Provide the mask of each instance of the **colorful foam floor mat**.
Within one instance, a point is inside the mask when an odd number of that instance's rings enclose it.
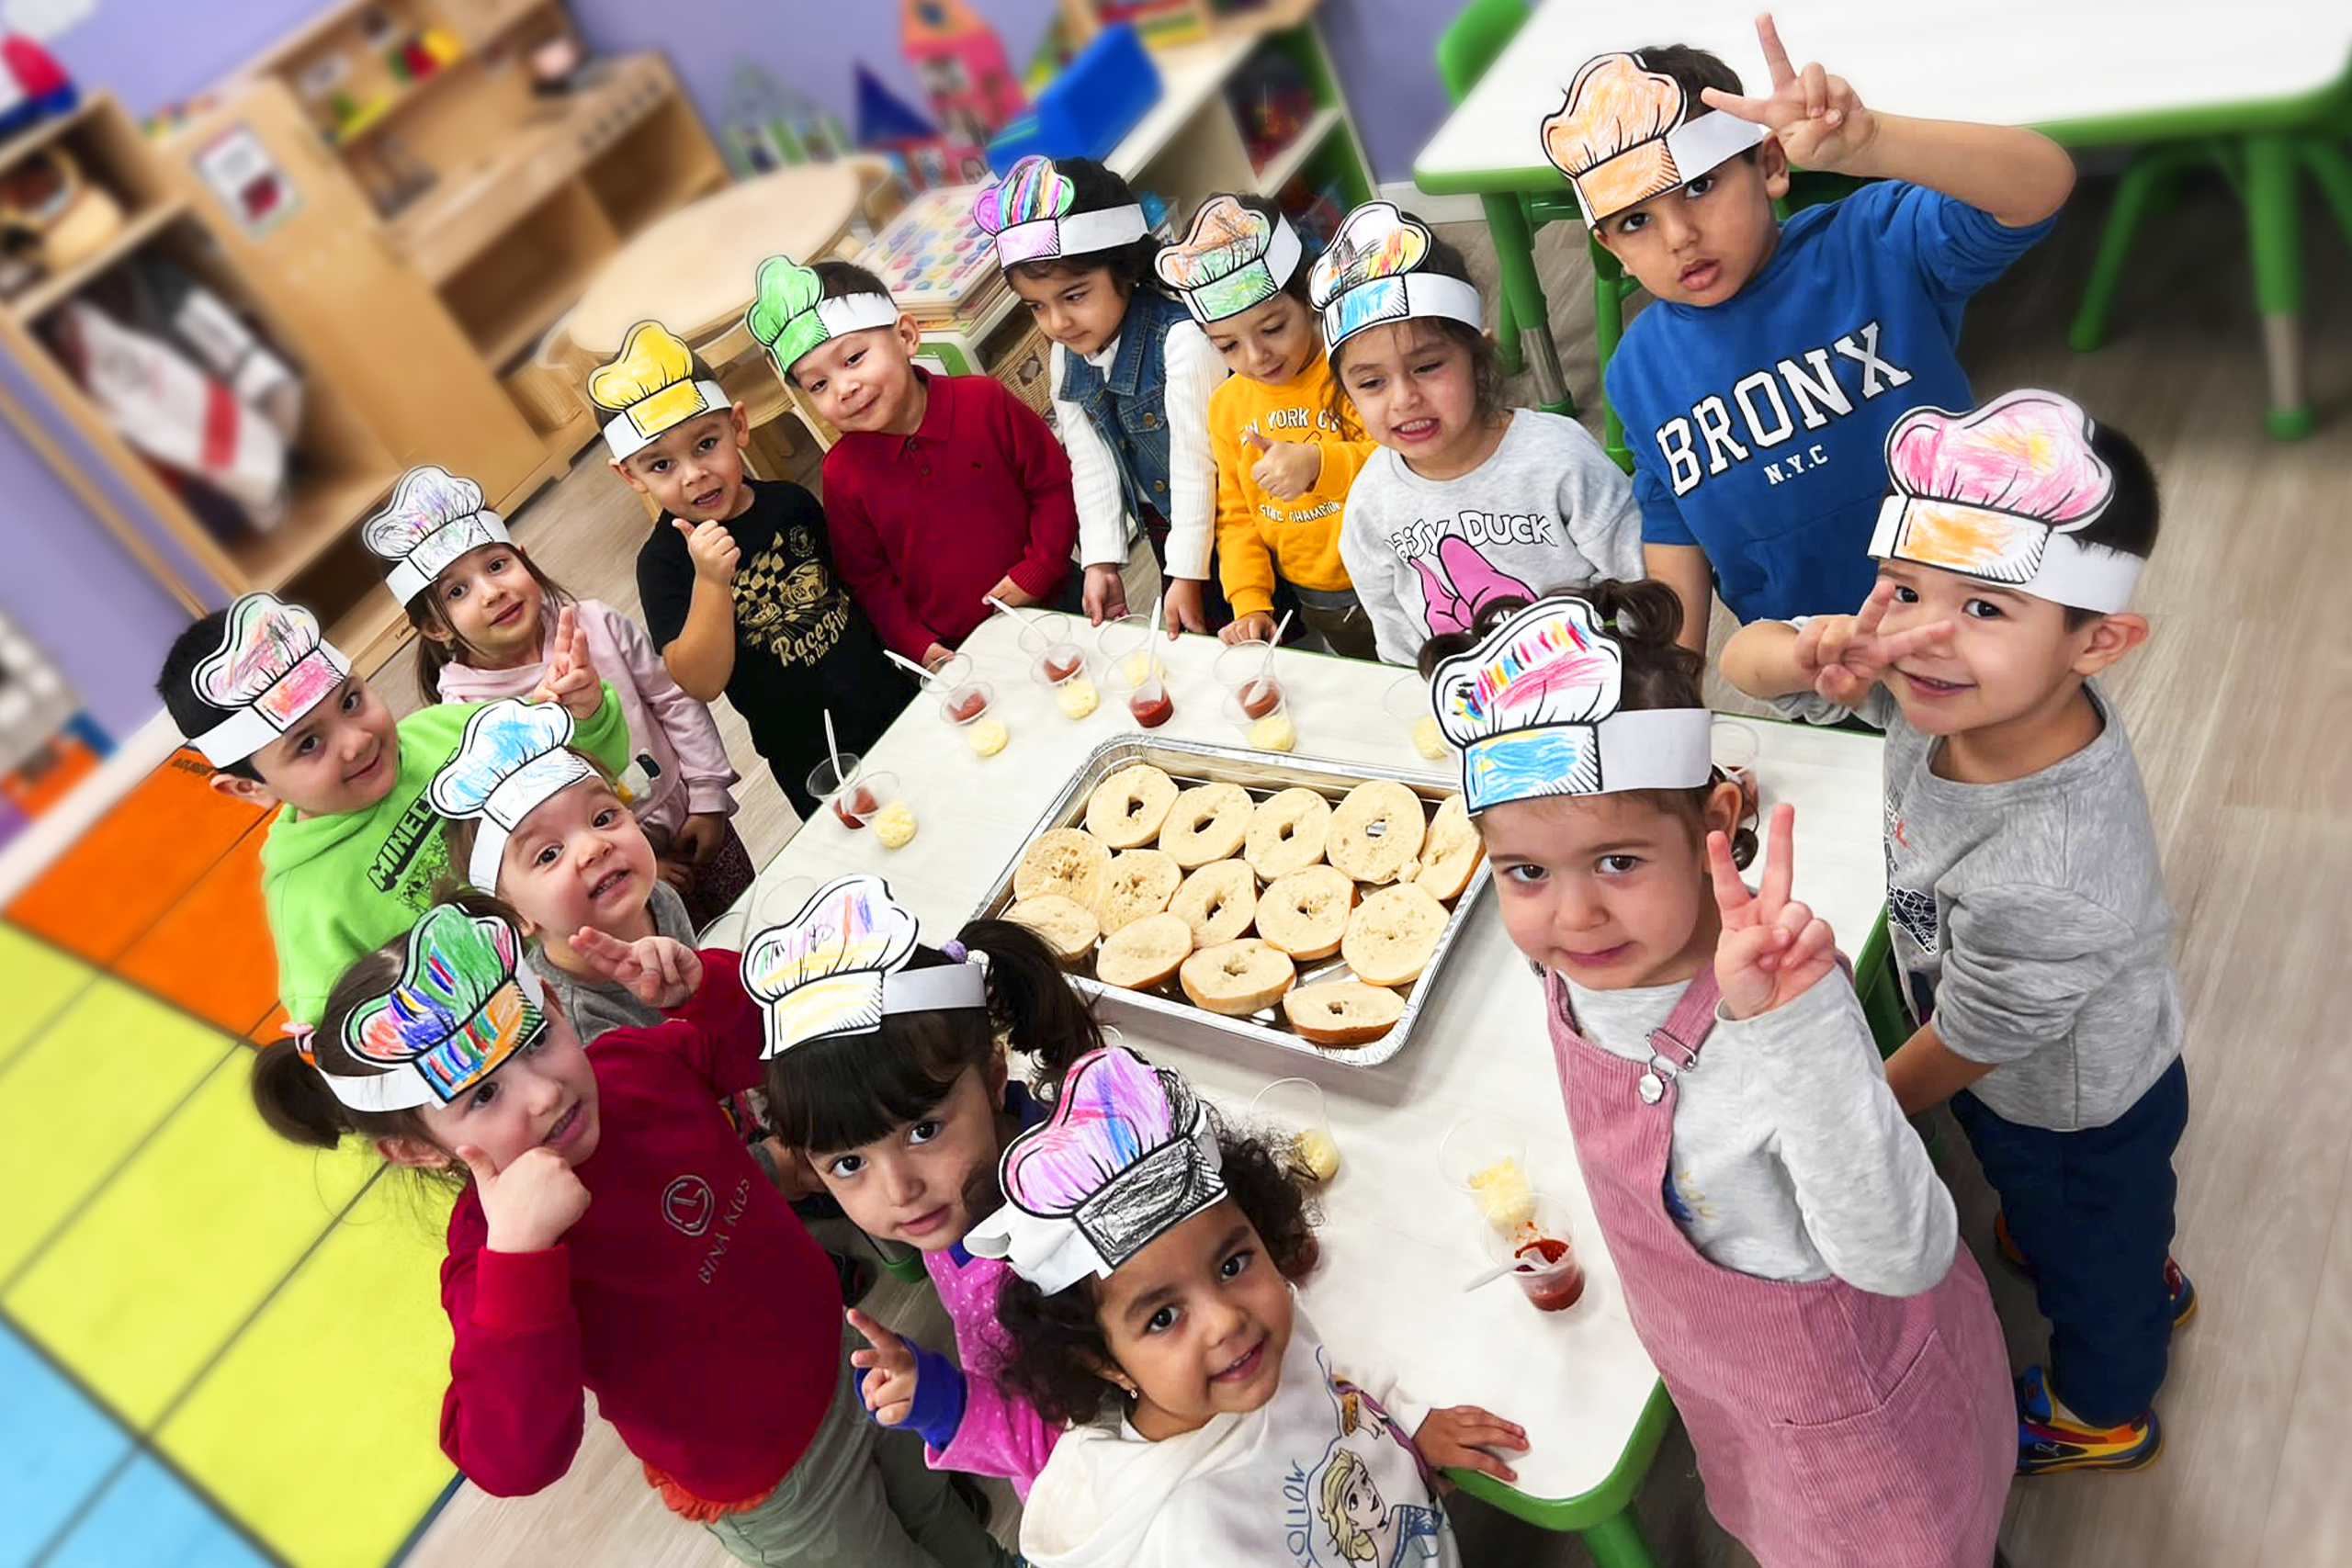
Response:
[[[274,964],[259,896],[259,852],[267,815],[210,792],[202,759],[182,750],[114,807],[0,916],[0,1568],[379,1568],[398,1559],[455,1480],[435,1440],[450,1339],[438,1303],[441,1210],[427,1190],[359,1150],[318,1155],[277,1139],[251,1107],[246,1074],[254,1046],[278,1034]]]

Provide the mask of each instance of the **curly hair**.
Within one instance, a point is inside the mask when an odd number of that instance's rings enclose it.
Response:
[[[1025,1398],[1049,1421],[1077,1425],[1095,1419],[1120,1392],[1100,1371],[1115,1364],[1097,1316],[1096,1281],[1091,1278],[1049,1295],[1015,1275],[1005,1277],[996,1306],[1007,1352],[996,1373],[1001,1383]],[[1251,1225],[1274,1266],[1287,1278],[1295,1278],[1315,1246],[1313,1212],[1299,1179],[1263,1137],[1234,1132],[1214,1108],[1205,1108],[1216,1133],[1227,1196]]]

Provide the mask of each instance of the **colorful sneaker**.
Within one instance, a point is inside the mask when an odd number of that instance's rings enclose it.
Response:
[[[2172,1325],[2177,1331],[2193,1316],[2197,1309],[2197,1298],[2194,1286],[2169,1254],[2165,1261],[2164,1273]],[[1997,1255],[2010,1267],[2030,1280],[2035,1270],[2009,1233],[2004,1213],[1996,1212],[1994,1223],[1994,1237]]]
[[[2147,1467],[2159,1458],[2164,1445],[2159,1423],[2152,1409],[2129,1423],[2110,1428],[2096,1428],[2054,1415],[2041,1366],[2031,1366],[2016,1380],[2016,1397],[2019,1419],[2017,1474],[2022,1477],[2079,1470],[2132,1471]]]

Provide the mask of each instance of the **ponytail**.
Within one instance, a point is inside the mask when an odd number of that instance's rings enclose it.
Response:
[[[1051,1102],[1067,1073],[1080,1057],[1105,1044],[1101,1026],[1043,940],[1027,928],[1007,920],[984,919],[972,921],[957,936],[967,948],[989,957],[987,993],[989,1021],[1015,1047],[1032,1054],[1035,1065],[1031,1087],[1039,1099]]]
[[[351,1112],[333,1094],[315,1067],[302,1058],[294,1039],[281,1038],[261,1047],[251,1071],[251,1090],[255,1108],[272,1131],[291,1143],[322,1149],[334,1149],[345,1134],[358,1130],[351,1124]]]

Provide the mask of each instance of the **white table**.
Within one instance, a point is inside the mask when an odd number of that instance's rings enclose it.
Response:
[[[2038,127],[2070,146],[2111,145],[2198,135],[2248,136],[2246,182],[2272,380],[2273,431],[2285,435],[2308,428],[2293,321],[2300,306],[2293,211],[2295,152],[2285,134],[2337,100],[2352,54],[2352,6],[2340,0],[2242,0],[2222,11],[2191,0],[1982,0],[1966,9],[1858,0],[1784,0],[1770,6],[1792,62],[1818,61],[1853,84],[1866,103],[1906,115]],[[1566,181],[1544,158],[1539,130],[1584,62],[1600,52],[1676,41],[1708,50],[1730,63],[1754,95],[1770,89],[1754,25],[1758,0],[1685,0],[1637,10],[1552,0],[1536,11],[1420,152],[1414,181],[1430,193],[1503,196],[1566,191]],[[1487,208],[1507,270],[1525,253],[1524,222],[1496,220]],[[1557,379],[1557,363],[1540,315],[1521,314],[1538,366]]]
[[[1321,1261],[1301,1294],[1318,1328],[1349,1359],[1384,1358],[1419,1398],[1483,1404],[1526,1426],[1532,1441],[1516,1491],[1479,1480],[1474,1489],[1536,1521],[1591,1529],[1558,1509],[1602,1488],[1619,1470],[1657,1391],[1655,1372],[1634,1336],[1574,1163],[1544,1022],[1540,987],[1500,928],[1488,891],[1474,908],[1413,1042],[1394,1061],[1371,1069],[1248,1048],[1210,1034],[1184,1037],[1118,1019],[1126,1043],[1181,1068],[1222,1106],[1238,1111],[1272,1078],[1303,1075],[1322,1085],[1343,1165],[1321,1195]],[[746,900],[757,921],[786,917],[808,889],[786,889],[784,881],[873,871],[920,917],[926,942],[941,942],[969,917],[1085,756],[1103,741],[1136,731],[1124,706],[1108,702],[1087,720],[1067,721],[1029,677],[1009,623],[996,616],[965,644],[1013,735],[1006,751],[978,760],[925,700],[910,707],[880,740],[865,767],[895,773],[921,826],[913,843],[894,852],[821,811],[766,869]],[[1880,908],[1880,742],[1873,737],[1762,723],[1762,798],[1797,802],[1797,889],[1855,949]],[[1437,1145],[1457,1118],[1482,1111],[1507,1113],[1528,1128],[1533,1181],[1569,1208],[1589,1283],[1582,1302],[1564,1314],[1537,1314],[1507,1281],[1465,1297],[1457,1286],[1481,1267],[1473,1207],[1439,1177]],[[1305,755],[1428,770],[1380,699],[1405,671],[1287,651],[1276,659]],[[1184,636],[1168,652],[1177,716],[1154,734],[1236,744],[1238,737],[1217,717],[1212,638]],[[1607,1514],[1615,1515],[1648,1459],[1645,1447]],[[1645,1561],[1611,1551],[1607,1563]]]

